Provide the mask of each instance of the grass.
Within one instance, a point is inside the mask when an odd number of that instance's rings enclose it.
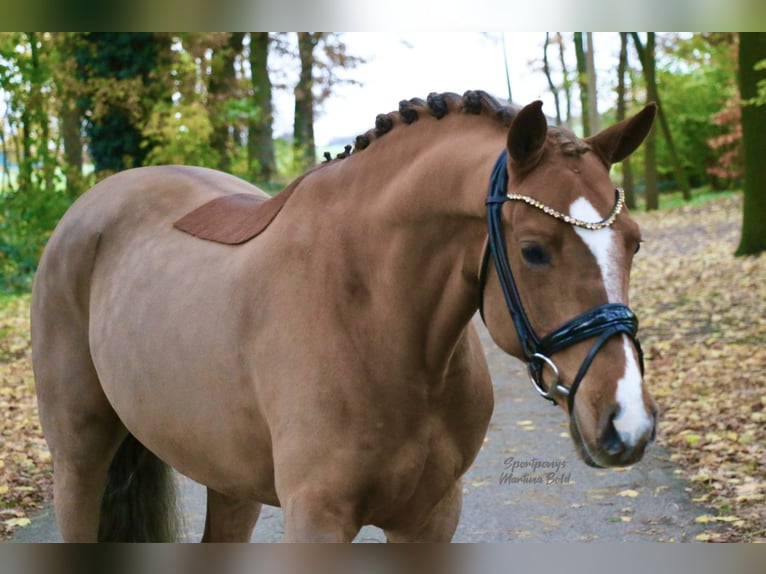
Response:
[[[661,192],[659,196],[659,211],[662,211],[691,206],[698,206],[724,198],[728,198],[736,195],[741,192],[738,190],[714,191],[708,186],[704,186],[692,190],[692,198],[688,201],[684,200],[682,191],[678,190],[667,192]],[[638,208],[634,211],[641,212],[645,212],[645,198],[642,194],[639,198]]]

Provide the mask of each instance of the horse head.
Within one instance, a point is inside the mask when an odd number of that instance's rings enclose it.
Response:
[[[624,208],[624,193],[609,180],[610,166],[628,157],[642,142],[650,130],[657,109],[651,103],[638,114],[586,139],[579,139],[566,129],[548,127],[539,101],[524,107],[514,118],[508,131],[507,146],[496,165],[487,203],[490,240],[482,271],[482,312],[491,336],[502,349],[527,361],[533,382],[542,395],[569,412],[571,435],[584,461],[593,466],[624,466],[638,461],[655,435],[657,406],[643,385],[643,356],[636,335],[638,321],[628,307],[630,269],[641,240],[639,228]]]

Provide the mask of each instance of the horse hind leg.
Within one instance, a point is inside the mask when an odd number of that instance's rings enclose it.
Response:
[[[31,311],[32,359],[41,425],[52,456],[54,472],[54,504],[60,532],[65,541],[95,541],[97,537],[101,501],[110,461],[127,433],[103,392],[91,357],[88,331],[91,276],[100,238],[99,234],[84,234],[70,224],[65,229],[54,232],[40,262],[33,287]]]
[[[254,501],[238,499],[223,494],[208,487],[207,492],[207,508],[204,532],[202,542],[249,542],[261,511],[262,504]]]
[[[60,338],[58,345],[48,345],[48,336],[39,336],[35,353],[46,352],[45,358],[35,362],[35,372],[41,423],[52,455],[54,471],[54,506],[59,530],[65,542],[158,542],[175,540],[179,529],[175,500],[175,483],[171,469],[128,433],[103,392],[88,350],[70,337]]]
[[[39,328],[33,346],[36,384],[41,424],[52,455],[54,471],[54,503],[58,526],[64,540],[68,542],[81,541],[96,541],[99,524],[100,508],[110,462],[127,432],[103,394],[86,346],[79,345],[72,337],[58,337],[49,331],[41,335]]]

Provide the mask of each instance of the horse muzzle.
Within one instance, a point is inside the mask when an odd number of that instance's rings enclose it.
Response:
[[[539,341],[528,363],[528,370],[532,384],[540,395],[556,404],[567,401],[572,436],[585,462],[597,467],[627,466],[640,460],[646,447],[654,440],[656,432],[657,407],[652,398],[644,396],[642,389],[644,367],[641,347],[637,337],[638,321],[630,309],[623,304],[608,304],[590,310],[572,319]],[[629,402],[619,401],[616,392],[613,404],[600,405],[597,410],[590,399],[578,405],[574,398],[583,381],[587,379],[589,388],[599,388],[608,383],[599,380],[600,373],[587,374],[591,365],[599,352],[614,336],[624,340],[626,367],[625,376],[616,384],[630,385],[632,380],[633,396]],[[569,387],[562,382],[554,358],[555,354],[581,342],[592,341]]]
[[[592,439],[585,436],[582,428],[583,424],[576,410],[570,417],[570,432],[580,455],[584,462],[590,466],[598,468],[620,467],[629,466],[638,462],[642,459],[646,449],[655,441],[658,410],[655,402],[651,400],[651,405],[647,406],[648,421],[634,432],[619,431],[615,421],[619,415],[619,409],[615,409],[617,414],[611,414],[604,417],[601,423],[596,425],[595,435]]]

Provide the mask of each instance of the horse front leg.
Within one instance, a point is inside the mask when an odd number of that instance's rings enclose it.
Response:
[[[330,492],[317,492],[311,493],[303,493],[290,497],[284,508],[285,530],[284,542],[293,542],[315,543],[320,542],[352,542],[361,527],[356,524],[349,509],[337,500],[332,499],[335,495]]]
[[[310,488],[303,488],[287,496],[283,506],[285,525],[284,542],[352,542],[362,527],[354,517],[354,506],[341,492],[315,486]]]
[[[462,480],[458,479],[439,502],[424,523],[414,524],[405,528],[385,531],[388,542],[450,542],[458,526],[462,508]]]
[[[258,502],[233,498],[220,493],[207,487],[207,508],[204,532],[202,542],[249,542],[262,508],[262,504]]]

